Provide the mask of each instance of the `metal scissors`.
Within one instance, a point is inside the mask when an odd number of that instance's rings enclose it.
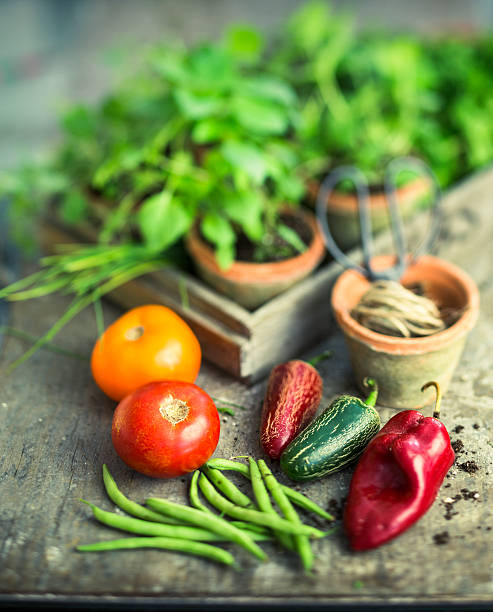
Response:
[[[317,219],[327,247],[332,256],[346,269],[355,269],[370,280],[399,280],[410,262],[405,241],[402,221],[398,208],[398,199],[396,193],[396,180],[399,173],[404,170],[413,170],[426,173],[431,180],[433,190],[431,216],[428,234],[411,254],[411,262],[430,249],[439,234],[440,218],[441,190],[435,174],[422,160],[409,156],[393,159],[387,166],[384,177],[384,188],[390,219],[390,227],[396,252],[396,264],[384,270],[377,271],[371,266],[372,252],[372,239],[369,203],[369,188],[367,180],[363,172],[355,166],[340,166],[326,176],[319,189],[316,202]],[[328,199],[337,184],[344,179],[350,179],[355,186],[358,205],[363,255],[363,266],[354,263],[337,245],[331,233],[327,219],[326,208]]]

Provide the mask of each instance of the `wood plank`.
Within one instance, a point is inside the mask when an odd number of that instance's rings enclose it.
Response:
[[[472,332],[451,385],[442,402],[442,418],[454,441],[464,444],[433,506],[416,525],[387,545],[362,554],[350,552],[339,518],[334,532],[313,544],[316,558],[314,575],[304,577],[297,556],[269,542],[261,544],[270,560],[262,564],[234,546],[224,545],[235,554],[242,571],[237,572],[198,558],[154,550],[111,552],[91,555],[75,552],[76,544],[126,536],[95,522],[79,499],[87,499],[110,511],[114,509],[102,487],[101,466],[105,461],[125,495],[140,502],[153,495],[187,504],[188,477],[164,481],[144,477],[127,468],[112,449],[110,430],[115,403],[104,397],[92,381],[89,364],[42,350],[8,377],[3,375],[0,390],[0,500],[0,605],[84,606],[154,609],[200,608],[209,610],[264,607],[287,610],[291,606],[328,610],[348,607],[379,609],[410,607],[450,609],[490,609],[493,605],[493,513],[493,447],[490,434],[493,414],[493,219],[491,199],[493,174],[481,175],[460,186],[461,194],[447,193],[441,241],[436,247],[439,256],[465,268],[481,287],[481,312],[477,326]],[[209,364],[204,363],[196,383],[210,393],[247,407],[221,419],[221,434],[216,457],[242,455],[263,456],[258,439],[259,417],[266,382],[248,387]],[[315,350],[332,349],[335,357],[319,365],[324,384],[323,408],[338,393],[357,393],[341,333],[336,329]],[[51,296],[42,300],[12,304],[12,325],[39,336],[63,313],[70,299]],[[341,509],[353,471],[352,466],[329,477],[300,486],[301,490],[326,509]],[[84,311],[56,338],[58,345],[88,355],[97,335],[92,312]],[[0,357],[0,370],[27,348],[26,343],[8,336]],[[103,305],[107,321],[116,318],[120,311],[108,302]],[[395,413],[394,409],[378,407],[383,423]],[[282,483],[290,484],[274,462],[268,462]],[[469,474],[461,465],[473,460],[479,469]],[[437,544],[437,535],[448,534],[447,544]],[[302,515],[305,521],[322,526],[326,524]],[[248,482],[238,479],[237,483],[250,493]]]
[[[317,271],[296,285],[252,312],[248,311],[186,272],[169,268],[135,281],[131,284],[135,297],[135,304],[144,303],[151,298],[177,310],[191,325],[199,336],[205,357],[226,371],[251,384],[263,378],[275,363],[295,356],[328,335],[333,325],[330,303],[331,288],[342,268],[327,256],[327,261],[322,264]],[[493,171],[484,171],[445,194],[443,201],[444,214],[454,215],[470,225],[472,213],[467,206],[471,199],[476,199],[491,187]],[[418,244],[427,230],[429,213],[426,211],[406,221],[405,231],[410,245]],[[72,236],[66,229],[52,225],[46,229],[45,243],[70,242]],[[379,234],[374,240],[374,253],[393,252],[392,236],[388,233]],[[358,263],[362,257],[360,248],[348,253],[352,260]],[[182,290],[186,288],[190,308],[186,312],[182,303]],[[110,297],[118,302],[118,296],[129,293],[117,291]],[[119,303],[126,308],[131,301],[127,297]],[[199,322],[194,320],[193,313],[198,315]]]
[[[218,321],[234,332],[249,338],[252,332],[252,320],[250,312],[225,296],[221,295],[194,276],[182,270],[174,269],[170,267],[165,270],[156,272],[149,275],[165,292],[174,296],[176,300],[181,299],[181,286],[187,293],[190,308],[198,311],[214,320]]]

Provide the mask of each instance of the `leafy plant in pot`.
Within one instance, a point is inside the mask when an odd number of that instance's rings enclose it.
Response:
[[[314,203],[322,179],[333,168],[348,165],[355,166],[365,174],[371,187],[370,211],[373,230],[377,232],[388,225],[388,216],[383,193],[383,170],[391,159],[416,153],[423,112],[436,102],[432,89],[433,73],[420,43],[410,35],[356,34],[352,17],[331,13],[326,3],[312,2],[303,6],[286,24],[270,54],[268,67],[292,84],[300,96],[302,104],[302,118],[296,134],[302,160],[299,170],[305,176],[309,198]],[[360,241],[356,199],[351,184],[341,183],[327,201],[327,214],[338,245],[346,251]],[[419,206],[428,203],[429,187],[427,181],[413,172],[400,175],[398,198],[402,217],[408,216]]]
[[[181,174],[167,175],[163,192],[143,202],[141,214],[161,205],[164,197],[180,213],[187,249],[194,260],[198,271],[208,283],[246,307],[254,308],[307,275],[322,258],[324,248],[311,212],[298,210],[296,205],[303,193],[303,185],[294,172],[298,161],[295,147],[287,138],[294,130],[298,117],[297,99],[291,88],[279,79],[243,64],[252,62],[252,41],[258,41],[254,31],[242,29],[240,41],[249,40],[247,61],[238,42],[238,35],[232,37],[232,48],[215,45],[202,45],[185,54],[166,53],[155,58],[155,64],[172,89],[178,116],[185,132],[187,153],[180,150]],[[153,234],[162,234],[153,213],[147,226]]]
[[[200,45],[191,49],[165,47],[153,51],[143,70],[94,108],[73,107],[64,118],[64,139],[52,163],[35,170],[36,182],[4,180],[4,191],[12,197],[14,214],[36,194],[40,184],[51,213],[77,228],[87,225],[96,232],[93,245],[65,245],[61,253],[41,260],[43,270],[0,291],[0,298],[25,299],[58,291],[76,295],[68,311],[36,346],[49,339],[69,320],[82,309],[122,283],[172,263],[182,256],[181,240],[187,236],[190,253],[194,253],[192,236],[198,236],[213,250],[215,264],[220,271],[231,269],[240,243],[248,243],[252,259],[249,283],[262,265],[288,268],[288,281],[276,279],[274,288],[244,305],[254,307],[295,280],[286,262],[270,263],[282,248],[285,259],[311,259],[302,274],[308,273],[323,257],[323,246],[309,212],[300,213],[300,221],[292,223],[304,186],[293,171],[298,163],[297,151],[287,137],[292,133],[299,116],[296,96],[288,84],[254,66],[261,49],[261,41],[254,31],[242,30],[239,34],[232,31],[223,43]]]

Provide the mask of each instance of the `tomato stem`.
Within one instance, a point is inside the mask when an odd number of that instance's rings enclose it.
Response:
[[[126,339],[130,341],[135,341],[141,338],[143,335],[145,331],[144,327],[141,325],[139,325],[128,329],[124,334]]]

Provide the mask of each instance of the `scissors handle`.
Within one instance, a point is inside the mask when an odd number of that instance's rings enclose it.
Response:
[[[396,255],[396,265],[380,271],[374,269],[371,264],[372,252],[372,241],[371,222],[369,202],[370,198],[369,189],[366,177],[359,169],[353,166],[344,166],[337,168],[325,177],[317,194],[316,211],[318,223],[324,237],[325,243],[332,256],[346,269],[354,269],[372,281],[377,280],[399,280],[403,274],[409,262],[407,258],[407,249],[400,215],[396,190],[396,179],[399,172],[411,169],[423,171],[430,177],[434,189],[433,198],[432,221],[429,234],[412,254],[411,259],[415,259],[419,255],[430,248],[437,236],[439,228],[439,205],[441,198],[440,190],[437,179],[429,167],[419,159],[407,156],[395,159],[387,166],[385,177],[384,188],[390,215],[390,223]],[[327,218],[327,202],[336,185],[344,179],[353,181],[356,191],[361,233],[361,239],[363,255],[363,266],[354,263],[337,245],[332,235]]]
[[[356,270],[365,276],[368,276],[368,267],[371,257],[371,223],[369,211],[369,187],[365,176],[356,166],[340,166],[327,175],[321,184],[316,201],[316,212],[318,223],[323,235],[326,246],[331,254],[344,268]],[[357,196],[362,237],[362,243],[364,267],[355,263],[339,248],[332,235],[327,218],[327,203],[336,185],[344,179],[352,181],[355,187]]]
[[[404,248],[405,248],[397,195],[396,180],[399,173],[405,170],[414,170],[428,175],[433,189],[432,198],[433,205],[431,209],[430,227],[427,234],[424,238],[413,251],[411,255],[411,260],[415,260],[424,253],[430,251],[439,234],[441,217],[441,207],[442,195],[440,186],[437,177],[430,167],[420,159],[412,156],[404,156],[393,160],[387,165],[384,182],[384,187],[393,226],[393,235],[395,240],[400,240]]]

